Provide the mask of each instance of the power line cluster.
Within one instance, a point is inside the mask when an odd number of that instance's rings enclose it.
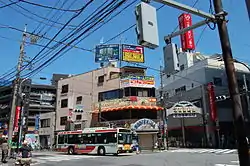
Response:
[[[64,38],[58,41],[56,38],[64,29],[70,26],[70,22],[75,18],[79,16],[80,14],[92,1],[90,1],[84,7],[80,9],[76,9],[78,12],[63,26],[53,38],[46,37],[46,33],[56,24],[59,22],[52,22],[53,24],[49,26],[43,35],[36,35],[40,38],[50,40],[46,45],[42,45],[36,44],[44,48],[30,61],[28,65],[32,63],[39,65],[35,69],[21,76],[24,77],[31,77],[52,63],[57,59],[62,56],[72,48],[77,48],[85,51],[94,52],[93,49],[87,49],[76,46],[80,42],[99,29],[105,24],[112,20],[112,19],[118,15],[127,8],[138,0],[134,0],[117,13],[113,15],[112,14],[116,9],[126,2],[126,0],[120,1],[122,2],[116,4],[114,0],[104,7],[105,4],[107,4],[107,1],[100,6],[83,21],[67,34]],[[37,4],[27,1],[21,1],[33,5],[37,5],[41,7],[46,8],[51,10],[48,15],[54,10],[66,12],[69,11],[74,11],[70,9],[73,4],[71,3],[67,9],[63,8],[66,1],[58,8],[59,1],[52,7]],[[129,27],[103,43],[105,44],[113,40],[122,34],[135,27],[135,23]],[[12,71],[13,72],[8,72],[4,73],[0,79],[5,79],[7,75],[10,81],[12,79],[15,77],[15,66]],[[45,27],[46,29],[46,24],[40,23],[34,31],[35,33],[38,29],[40,33]],[[201,38],[201,37],[205,30],[204,28],[196,44],[198,44]],[[12,27],[8,27],[18,31],[23,32],[22,30]],[[73,39],[72,38],[81,31],[83,31],[82,33]],[[157,71],[162,72],[157,69],[151,68],[147,66],[147,68]],[[197,4],[199,0],[196,0],[192,7],[193,7]],[[58,13],[54,13],[52,16],[53,19]],[[26,64],[21,71],[23,72],[27,66]],[[48,46],[53,42],[57,42],[52,46]],[[156,10],[159,10],[165,6],[163,5]],[[143,65],[135,64],[136,65],[146,67]],[[46,20],[50,23],[50,18]],[[30,35],[34,35],[34,33],[29,33]],[[23,8],[20,4],[18,7]],[[43,27],[39,30],[40,25]],[[76,41],[78,42],[75,45],[74,42]],[[58,17],[61,18],[63,14]],[[72,39],[71,42],[67,40]],[[179,27],[177,26],[174,31]],[[58,10],[62,8],[64,10]],[[64,46],[61,48],[58,46]],[[50,54],[54,54],[52,55],[49,57]],[[44,61],[47,57],[48,59]],[[114,6],[115,3],[117,6]],[[210,8],[211,10],[211,3]]]
[[[122,12],[122,10],[117,13],[113,15],[114,12],[118,10],[121,6],[127,2],[127,0],[123,0],[119,2],[115,0],[109,2],[107,1],[103,3],[80,23],[77,27],[66,35],[55,44],[52,47],[51,44],[56,38],[72,20],[79,16],[83,10],[89,6],[94,0],[91,0],[82,7],[80,12],[78,12],[58,31],[54,37],[50,39],[48,43],[44,47],[44,48],[40,50],[38,54],[31,59],[31,60],[27,65],[23,66],[21,72],[22,72],[26,69],[28,65],[32,63],[36,65],[37,67],[33,69],[33,70],[22,75],[22,77],[31,77],[37,73],[57,59],[73,48],[68,46],[72,45],[79,40],[81,41],[91,34],[98,30],[102,25],[103,27],[103,22],[108,22],[116,16]],[[15,68],[12,72],[4,74],[0,79],[6,79],[6,75],[9,80],[11,80],[15,77]],[[131,3],[124,8],[124,9],[133,4]],[[52,49],[47,49],[49,47]],[[137,1],[133,1],[133,3],[135,2]]]

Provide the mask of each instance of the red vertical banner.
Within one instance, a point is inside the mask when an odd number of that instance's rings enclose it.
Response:
[[[183,51],[192,50],[196,49],[195,48],[195,46],[193,30],[190,30],[185,33],[181,35],[181,44]],[[190,14],[185,13],[181,14],[178,18],[179,24],[179,28],[182,29],[192,26],[192,18]]]
[[[14,127],[14,132],[18,132],[18,123],[20,116],[21,108],[22,107],[18,106],[16,108],[15,114]]]
[[[209,102],[210,114],[211,120],[214,122],[216,122],[217,118],[217,110],[215,102],[215,97],[214,86],[212,82],[210,82],[210,84],[209,82],[207,86],[208,94]]]

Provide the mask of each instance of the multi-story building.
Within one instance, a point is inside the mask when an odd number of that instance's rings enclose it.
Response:
[[[126,127],[130,128],[136,132],[139,138],[139,144],[141,148],[146,149],[151,149],[157,140],[157,133],[159,132],[158,113],[163,108],[156,106],[155,89],[155,82],[154,77],[150,76],[146,76],[146,68],[143,68],[126,66],[121,68],[120,73],[121,77],[119,78],[120,86],[115,89],[106,91],[105,90],[98,93],[98,102],[94,103],[94,110],[93,117],[92,121],[94,126],[106,125],[110,125],[120,127]]]
[[[72,120],[74,123],[72,124],[74,129],[81,129],[85,127],[90,127],[93,107],[93,103],[98,101],[98,93],[104,91],[111,90],[119,88],[119,79],[116,79],[119,77],[120,69],[118,68],[112,67],[108,66],[110,67],[100,68],[92,71],[62,79],[58,81],[57,96],[57,100],[56,123],[56,131],[65,130],[68,120]]]
[[[211,142],[217,146],[226,147],[234,146],[235,143],[233,127],[232,108],[230,101],[228,90],[227,76],[226,76],[224,63],[221,55],[217,54],[212,56],[204,56],[199,53],[194,53],[180,52],[177,59],[175,50],[172,55],[165,55],[166,64],[170,62],[167,56],[173,57],[169,59],[174,59],[172,66],[168,69],[167,65],[165,72],[167,72],[163,80],[164,84],[163,92],[166,106],[168,108],[172,107],[176,102],[183,101],[188,101],[192,102],[198,107],[202,108],[202,114],[197,116],[196,118],[184,118],[185,137],[186,145],[190,142],[199,146],[207,141]],[[241,94],[244,112],[246,119],[249,119],[249,113],[246,100],[246,91],[245,84],[249,89],[250,70],[249,66],[242,62],[234,60],[238,83]],[[183,124],[179,119],[169,116],[168,119],[168,126],[169,136],[175,136],[175,142],[183,142],[183,130],[181,130]],[[210,100],[209,95],[208,82],[213,84],[216,99],[214,103]],[[217,111],[217,123],[216,128],[211,119],[211,111]],[[215,110],[211,110],[211,105],[216,105]],[[193,137],[195,132],[196,137]]]
[[[142,68],[126,66],[121,68],[119,68],[108,66],[85,73],[63,79],[58,81],[56,123],[56,131],[67,129],[66,121],[71,121],[71,129],[77,130],[92,126],[105,126],[109,125],[123,127],[131,127],[137,131],[137,133],[144,132],[141,136],[141,146],[148,146],[152,149],[153,143],[156,139],[156,134],[159,132],[157,120],[158,116],[158,111],[163,109],[160,107],[156,106],[155,89],[155,82],[154,77],[146,76],[146,69]]]
[[[31,80],[26,80],[26,81],[22,83],[22,87],[19,91],[26,94],[25,96],[28,102],[23,105],[27,116],[28,116],[27,119],[26,123],[28,127],[28,131],[26,132],[34,132],[38,130],[35,123],[37,116],[43,113],[51,112],[55,112],[56,91],[56,87],[55,86],[47,85],[43,85],[33,84],[32,85]],[[13,86],[11,85],[9,86],[1,87],[0,90],[0,105],[1,103],[0,120],[1,124],[8,124],[9,122],[11,109],[11,105],[13,96]],[[29,91],[24,90],[27,89],[24,87],[28,87]]]

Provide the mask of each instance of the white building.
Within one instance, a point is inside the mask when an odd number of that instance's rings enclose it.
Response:
[[[175,102],[182,101],[187,101],[194,102],[199,107],[203,108],[203,115],[202,115],[192,119],[188,118],[185,119],[185,127],[202,126],[207,125],[207,139],[212,132],[210,132],[211,125],[210,118],[209,101],[207,87],[207,85],[210,81],[214,84],[215,96],[220,96],[222,95],[229,96],[228,89],[227,78],[225,70],[224,62],[221,55],[217,54],[210,56],[206,56],[199,53],[177,52],[174,44],[169,46],[167,51],[165,51],[165,72],[166,74],[163,79],[164,86],[163,91],[166,107],[171,107]],[[224,135],[227,139],[232,138],[233,133],[232,112],[230,99],[226,99],[221,101],[216,101],[217,112],[220,128],[220,136]],[[234,60],[234,64],[240,92],[242,95],[242,103],[245,116],[249,116],[246,105],[244,92],[244,74],[246,77],[245,82],[249,88],[250,73],[250,69],[247,64]],[[169,117],[168,124],[169,128],[177,128],[181,126],[180,120]]]

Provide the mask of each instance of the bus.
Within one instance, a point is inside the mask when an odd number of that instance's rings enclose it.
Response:
[[[131,153],[133,152],[132,145],[132,131],[129,129],[123,128],[119,128],[96,127],[92,128],[85,128],[84,130],[59,132],[57,136],[57,140],[56,147],[57,151],[62,152],[66,152],[70,155],[75,154],[94,154],[103,155],[110,154],[117,155],[121,153]]]

